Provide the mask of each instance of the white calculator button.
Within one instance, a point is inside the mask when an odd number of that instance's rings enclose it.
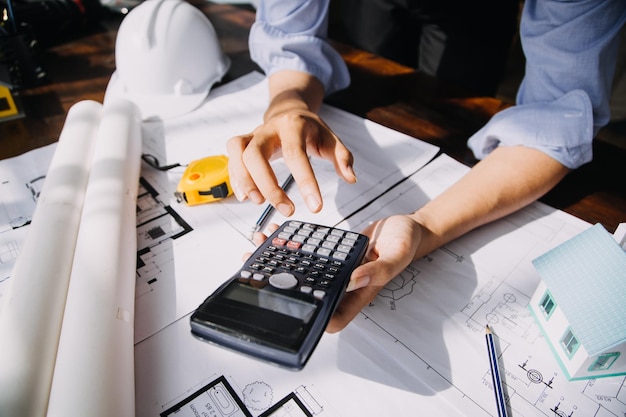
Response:
[[[340,237],[338,236],[333,235],[329,235],[326,239],[328,241],[338,243],[340,241]]]
[[[329,241],[325,241],[321,243],[323,248],[331,249],[331,250],[335,248],[336,244],[336,243]]]
[[[321,256],[329,256],[331,252],[331,250],[327,248],[320,248],[315,252]]]
[[[316,247],[320,245],[322,241],[320,239],[314,238],[308,238],[306,242],[307,243]]]
[[[312,234],[312,238],[314,238],[320,240],[325,238],[326,235],[327,234],[319,231],[317,231]]]
[[[283,272],[278,274],[270,275],[269,282],[273,287],[281,289],[289,289],[293,288],[298,284],[298,280],[294,275],[290,273]]]
[[[243,270],[245,271],[241,271],[240,276],[242,278],[247,279],[251,277],[252,275],[253,274],[249,271]]]
[[[280,232],[278,235],[278,236],[280,239],[289,240],[291,237],[291,233],[284,232]]]
[[[348,239],[346,238],[341,241],[342,246],[343,245],[346,245],[352,247],[356,244],[356,240],[352,239]]]
[[[310,294],[313,290],[311,286],[308,286],[304,285],[306,286],[301,286],[300,289],[301,292],[304,293]]]
[[[345,245],[339,245],[337,248],[338,251],[342,252],[349,253],[351,249],[351,246]]]
[[[326,293],[324,290],[314,290],[313,293],[314,297],[318,299],[322,299],[325,297]]]
[[[314,253],[317,247],[318,246],[310,244],[306,244],[302,246],[302,251],[305,252],[310,253]]]
[[[332,256],[334,259],[338,259],[344,261],[345,261],[348,255],[347,253],[343,252],[335,251]]]
[[[257,281],[261,281],[266,277],[263,274],[259,273],[254,273],[252,276],[253,279]]]

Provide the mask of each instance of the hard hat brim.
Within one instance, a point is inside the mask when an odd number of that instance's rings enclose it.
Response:
[[[205,100],[208,95],[210,88],[199,93],[179,95],[147,94],[138,94],[127,91],[124,87],[116,70],[112,75],[105,92],[105,96],[104,101],[116,98],[123,98],[135,103],[140,110],[141,114],[142,120],[168,119],[188,113],[196,109]]]

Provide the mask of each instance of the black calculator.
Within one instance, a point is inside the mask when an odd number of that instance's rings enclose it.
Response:
[[[298,221],[287,221],[278,228],[248,259],[237,273],[222,285],[200,305],[190,318],[192,334],[199,338],[252,356],[285,367],[298,370],[304,367],[320,339],[347,286],[351,273],[362,261],[368,245],[368,238],[364,235],[346,230]]]

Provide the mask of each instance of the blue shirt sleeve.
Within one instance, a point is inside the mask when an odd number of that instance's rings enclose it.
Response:
[[[258,64],[268,76],[280,70],[294,70],[308,73],[319,79],[325,87],[325,93],[329,94],[348,86],[350,81],[349,74],[345,63],[337,51],[327,42],[328,8],[329,0],[262,0],[257,3],[256,19],[251,29],[249,40],[249,47],[252,60]]]
[[[526,59],[525,75],[517,95],[515,106],[497,114],[481,129],[469,139],[468,144],[478,159],[483,158],[496,147],[502,145],[508,146],[521,145],[539,149],[569,168],[576,168],[592,160],[592,139],[610,119],[609,99],[620,37],[620,31],[626,20],[626,0],[586,0],[566,1],[544,0],[525,0],[520,33]]]

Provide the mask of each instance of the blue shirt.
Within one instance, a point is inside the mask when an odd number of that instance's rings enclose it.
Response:
[[[522,145],[540,150],[569,168],[576,168],[592,160],[592,139],[610,118],[609,101],[613,76],[620,38],[620,31],[626,20],[626,0],[525,0],[520,29],[520,35],[526,59],[526,72],[516,98],[516,105],[497,114],[481,129],[469,138],[468,144],[477,158],[481,159],[498,146]],[[326,41],[328,0],[261,0],[258,5],[256,21],[252,27],[250,37],[250,50],[252,58],[269,75],[284,69],[303,71],[312,74],[324,84],[327,94],[346,87],[350,81],[346,66],[340,56]]]
[[[350,80],[347,66],[337,51],[327,43],[328,9],[329,0],[260,0],[257,6],[256,19],[251,29],[249,40],[249,46],[251,57],[265,72],[268,76],[280,70],[294,70],[306,72],[318,78],[324,86],[327,94],[348,87]]]

